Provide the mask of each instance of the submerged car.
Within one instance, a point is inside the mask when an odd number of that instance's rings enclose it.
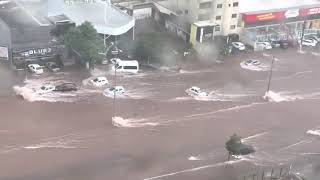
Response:
[[[30,64],[29,63],[28,68],[32,73],[38,74],[42,74],[43,72],[43,68],[38,64]]]
[[[264,49],[268,50],[272,49],[272,46],[270,42],[259,42],[256,44]]]
[[[56,85],[54,91],[66,92],[67,91],[77,91],[78,89],[77,85],[74,83],[64,83],[62,84]]]
[[[193,95],[200,96],[207,96],[209,95],[205,92],[204,92],[198,87],[192,86],[194,87],[189,88],[187,91]]]
[[[42,86],[41,85],[40,89],[36,90],[38,94],[42,95],[43,94],[51,92],[55,90],[55,86],[51,84],[46,84]]]
[[[108,81],[106,77],[97,77],[95,78],[90,80],[91,83],[96,86],[102,86],[108,84]]]
[[[54,62],[49,62],[44,65],[52,72],[56,72],[60,71],[60,67]]]
[[[241,42],[232,42],[232,44],[231,42],[232,46],[241,51],[245,50],[245,45]]]
[[[315,47],[317,45],[317,41],[313,39],[303,39],[302,41],[302,45],[310,47]]]
[[[112,95],[120,95],[126,92],[125,91],[125,90],[123,86],[114,86],[116,87],[112,87],[107,89],[106,88],[104,92],[107,94]]]
[[[245,65],[250,66],[248,65],[252,65],[257,66],[261,64],[260,61],[256,60],[254,60],[250,59],[250,60],[245,61]]]

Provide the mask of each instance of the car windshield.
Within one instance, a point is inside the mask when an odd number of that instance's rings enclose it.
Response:
[[[41,70],[43,68],[39,67],[34,68],[37,70]]]
[[[115,88],[113,87],[108,90],[112,91],[115,91]]]

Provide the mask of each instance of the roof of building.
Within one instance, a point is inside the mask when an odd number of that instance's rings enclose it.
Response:
[[[276,11],[280,11],[288,9],[301,8],[316,7],[320,7],[320,1],[318,0],[266,0],[240,0],[239,7],[240,5],[240,12],[243,13],[251,14],[256,13],[260,13]]]
[[[76,3],[76,2],[69,4],[65,4],[64,9],[64,13],[74,22],[79,25],[86,21],[91,22],[97,31],[98,33],[112,35],[120,35],[125,33],[131,29],[135,24],[135,19],[122,11],[116,7],[100,0],[96,0],[95,2],[89,3]]]
[[[0,10],[0,18],[11,28],[20,28],[35,27],[40,25],[35,20],[32,16],[29,15],[29,14],[16,4],[14,3],[12,3],[10,7],[2,8]]]

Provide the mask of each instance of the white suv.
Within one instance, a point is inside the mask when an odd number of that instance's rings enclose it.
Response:
[[[30,71],[36,74],[42,74],[43,72],[43,68],[38,64],[29,64],[28,67]]]

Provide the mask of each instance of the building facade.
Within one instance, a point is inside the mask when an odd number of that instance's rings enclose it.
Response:
[[[239,0],[169,0],[161,2],[157,2],[165,8],[169,9],[182,19],[190,24],[190,41],[192,44],[201,43],[205,41],[212,40],[216,36],[227,36],[231,34],[237,34],[240,32],[242,23],[241,22],[239,3]]]

